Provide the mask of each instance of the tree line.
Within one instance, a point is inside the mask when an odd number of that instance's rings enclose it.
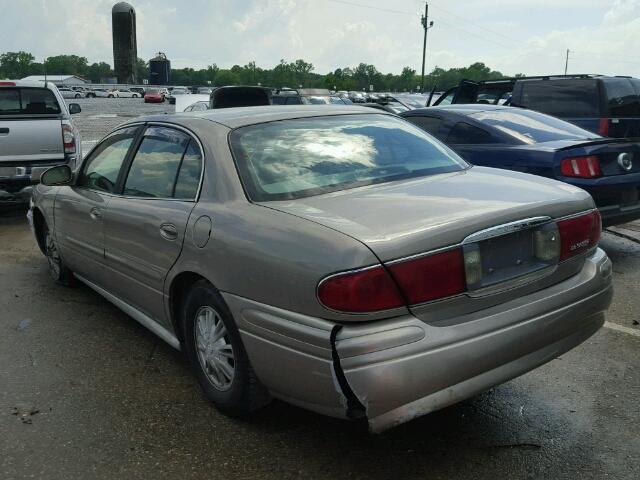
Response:
[[[258,67],[254,61],[243,66],[235,65],[228,69],[220,68],[214,63],[202,69],[184,68],[171,70],[171,84],[184,86],[203,85],[221,86],[226,85],[261,85],[279,88],[284,87],[327,88],[333,90],[369,90],[371,85],[375,91],[417,91],[421,80],[415,69],[404,67],[400,74],[382,73],[374,65],[362,63],[354,67],[339,68],[327,74],[315,73],[314,65],[303,60],[299,59],[291,62],[282,60],[271,69]],[[88,79],[94,83],[101,83],[102,79],[114,76],[113,69],[108,63],[100,62],[89,64],[88,58],[75,55],[61,55],[48,57],[44,63],[39,63],[31,53],[21,51],[0,53],[0,78],[19,79],[31,75],[42,75],[46,73],[52,75],[75,75]],[[435,89],[444,90],[456,85],[463,79],[474,80],[495,79],[504,77],[503,73],[491,69],[480,61],[466,67],[445,69],[436,66],[425,78],[425,90]],[[137,58],[136,75],[140,83],[149,77],[149,65],[143,59]]]

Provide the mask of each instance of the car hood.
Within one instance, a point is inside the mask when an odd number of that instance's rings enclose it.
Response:
[[[267,202],[262,205],[312,221],[343,233],[364,242],[383,262],[459,243],[469,235],[483,229],[517,220],[539,216],[560,217],[594,208],[593,200],[584,190],[561,182],[526,174],[482,167],[474,167],[463,171],[350,189],[312,197],[282,202]]]

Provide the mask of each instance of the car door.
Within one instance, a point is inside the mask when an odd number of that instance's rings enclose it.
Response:
[[[105,221],[105,253],[107,265],[112,274],[109,280],[108,289],[121,299],[157,321],[164,322],[163,293],[165,277],[181,252],[187,223],[196,201],[202,173],[202,150],[197,140],[188,132],[177,128],[160,125],[148,125],[124,169],[128,171],[123,177],[119,195],[111,199]]]
[[[92,152],[83,164],[73,185],[60,187],[55,199],[54,213],[55,236],[60,251],[67,265],[80,276],[101,285],[105,284],[104,219],[108,205],[116,188],[121,169],[140,127],[129,127],[117,131],[105,138]]]

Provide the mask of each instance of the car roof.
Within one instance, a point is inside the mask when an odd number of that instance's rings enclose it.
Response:
[[[233,129],[249,125],[281,120],[350,114],[376,114],[391,115],[385,112],[365,107],[332,104],[319,106],[307,105],[278,105],[226,108],[209,110],[196,114],[195,118],[200,118],[221,124]],[[155,121],[180,123],[181,118],[192,120],[195,115],[190,113],[178,113],[167,115],[155,115],[136,118],[136,122],[144,121],[151,122]]]
[[[9,79],[7,80],[0,80],[2,83],[0,86],[5,87],[26,87],[43,88],[47,88],[51,89],[51,87],[55,87],[55,84],[49,80],[45,85],[45,81],[23,80],[13,80]],[[69,88],[65,86],[64,88]]]

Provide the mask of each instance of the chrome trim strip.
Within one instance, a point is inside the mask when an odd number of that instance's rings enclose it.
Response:
[[[174,334],[154,320],[127,303],[121,300],[117,297],[86,279],[76,274],[75,275],[77,278],[117,307],[170,345],[177,350],[181,350],[180,342]]]
[[[535,227],[551,221],[551,217],[547,216],[539,216],[516,221],[488,228],[474,233],[468,236],[462,241],[462,245],[470,243],[475,243],[500,236]]]

